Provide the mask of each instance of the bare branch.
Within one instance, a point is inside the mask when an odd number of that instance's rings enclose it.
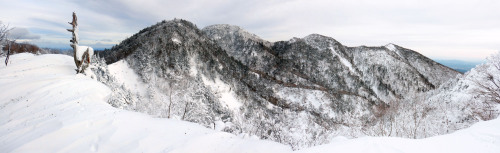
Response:
[[[1,52],[5,43],[11,43],[8,39],[9,31],[13,30],[11,29],[13,28],[9,28],[9,25],[7,25],[0,23],[0,50]],[[7,49],[7,54],[5,62],[6,66],[7,66],[10,54],[10,49],[12,45],[10,44],[9,44],[8,51]]]
[[[7,25],[0,23],[0,45],[1,45],[7,41],[7,39],[9,31],[13,30],[11,29],[13,28],[9,28],[9,25]]]

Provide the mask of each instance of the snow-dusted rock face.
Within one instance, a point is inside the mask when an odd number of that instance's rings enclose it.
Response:
[[[439,64],[413,51],[392,44],[379,47],[346,47],[332,38],[316,34],[305,37],[272,43],[264,40],[236,26],[224,25],[209,26],[200,30],[193,24],[184,20],[165,21],[144,29],[106,52],[100,54],[109,64],[123,59],[130,68],[137,73],[147,91],[136,92],[116,82],[106,82],[120,88],[121,94],[115,94],[109,102],[115,106],[147,113],[158,117],[177,118],[194,122],[210,127],[217,125],[218,129],[235,133],[245,133],[291,145],[295,148],[299,148],[326,143],[337,135],[360,136],[375,128],[377,120],[389,106],[390,102],[404,99],[408,94],[424,92],[438,88],[448,79],[461,74]]]

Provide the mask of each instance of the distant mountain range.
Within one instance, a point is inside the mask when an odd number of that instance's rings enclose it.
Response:
[[[435,59],[433,60],[435,61],[446,66],[456,70],[462,73],[464,73],[470,70],[480,64],[482,64],[486,62],[487,61],[471,61],[453,60]]]

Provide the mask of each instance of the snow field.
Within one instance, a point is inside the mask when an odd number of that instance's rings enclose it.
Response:
[[[108,87],[82,74],[75,75],[73,58],[65,55],[48,55],[16,54],[11,57],[9,67],[0,64],[0,152],[175,152],[268,152],[279,153],[292,152],[289,146],[265,140],[246,139],[227,133],[208,129],[197,124],[173,119],[154,118],[145,114],[117,109],[109,105],[107,101],[111,91]],[[347,139],[343,137],[335,137],[331,143],[301,150],[295,152],[319,153],[324,152],[380,152],[387,153],[440,152],[467,153],[473,152],[490,153],[499,153],[500,146],[500,119],[476,123],[471,127],[450,134],[415,140],[410,139],[383,137],[366,137],[354,139]],[[220,86],[221,82],[205,80],[215,86]],[[231,93],[230,89],[223,88],[225,93]],[[297,97],[291,97],[295,99],[304,99]]]
[[[286,152],[290,151],[289,147],[269,141],[242,139],[232,134],[210,130],[194,123],[176,120],[153,118],[144,114],[122,110],[110,106],[106,101],[111,91],[104,85],[82,74],[74,75],[74,65],[72,57],[63,55],[47,55],[35,56],[31,54],[19,54],[11,56],[12,63],[9,67],[1,66],[0,71],[0,128],[0,152],[222,152],[242,152],[242,150],[249,152]]]

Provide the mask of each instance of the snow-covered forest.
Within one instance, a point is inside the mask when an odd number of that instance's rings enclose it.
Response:
[[[476,71],[482,67],[492,67],[491,64],[485,64],[465,74],[447,68],[411,50],[392,44],[379,47],[346,47],[332,38],[315,34],[302,38],[294,38],[289,41],[269,42],[236,26],[226,25],[209,26],[200,30],[191,23],[183,20],[161,22],[145,29],[110,50],[103,52],[96,72],[98,80],[108,85],[114,90],[109,102],[116,107],[146,113],[155,117],[179,119],[198,123],[206,127],[215,129],[216,125],[221,125],[220,130],[236,134],[255,136],[262,139],[267,139],[289,145],[296,149],[328,143],[333,137],[342,136],[353,138],[367,136],[386,136],[410,138],[423,138],[450,133],[470,126],[478,121],[494,119],[498,114],[497,104],[476,91],[481,90],[475,82],[484,82],[485,71]],[[498,70],[490,68],[491,74],[497,74]]]
[[[197,124],[176,119],[159,118],[144,114],[112,107],[108,102],[113,89],[82,74],[74,75],[74,65],[72,57],[65,55],[36,55],[23,53],[11,56],[12,63],[7,68],[4,64],[0,66],[0,89],[0,110],[0,149],[4,152],[175,152],[293,152],[290,146],[267,140],[260,140],[256,137],[243,134],[237,135],[219,131],[224,123],[216,123],[216,129],[203,127]],[[382,152],[386,153],[395,152],[450,152],[463,153],[474,152],[492,153],[500,151],[500,119],[494,119],[489,121],[481,121],[468,128],[457,131],[450,134],[415,140],[395,137],[366,137],[350,139],[343,136],[333,137],[328,144],[302,149],[294,152]],[[121,69],[124,73],[128,69]]]

